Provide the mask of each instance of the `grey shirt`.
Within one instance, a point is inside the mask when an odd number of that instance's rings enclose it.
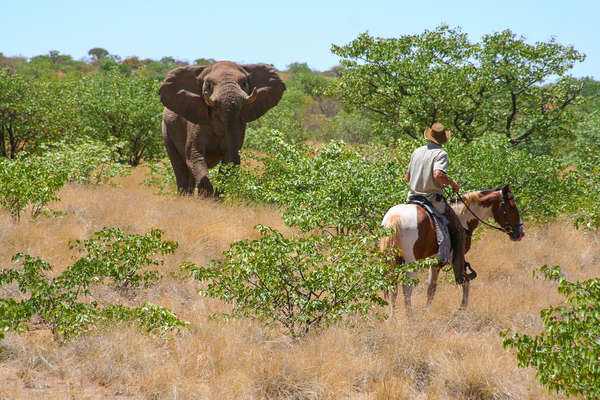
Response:
[[[442,189],[442,185],[433,178],[433,170],[439,170],[446,173],[448,164],[448,156],[441,146],[430,141],[427,145],[416,148],[412,154],[408,170],[410,176],[408,197],[417,195],[426,197],[430,201],[435,200],[436,195],[443,195]]]

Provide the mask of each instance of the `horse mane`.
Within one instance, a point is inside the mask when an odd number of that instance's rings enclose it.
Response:
[[[484,189],[486,190],[476,191],[470,192],[463,195],[462,196],[463,201],[460,201],[458,197],[449,200],[449,204],[453,209],[457,215],[463,215],[466,211],[465,202],[468,207],[471,207],[473,203],[477,203],[482,196],[490,193],[499,189]]]

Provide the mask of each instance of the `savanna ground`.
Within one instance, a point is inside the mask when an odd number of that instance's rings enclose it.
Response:
[[[214,201],[154,195],[152,189],[140,185],[146,171],[139,166],[131,176],[119,179],[120,187],[68,185],[60,191],[61,201],[51,206],[65,215],[58,217],[25,218],[15,225],[5,211],[0,211],[0,267],[9,267],[11,256],[20,251],[44,258],[59,272],[71,264],[77,254],[67,246],[69,239],[85,239],[106,226],[117,226],[128,233],[146,233],[152,226],[164,229],[166,239],[179,241],[179,249],[166,259],[164,270],[174,272],[154,288],[125,293],[106,288],[97,289],[93,296],[104,301],[136,305],[149,301],[169,308],[191,323],[189,329],[165,339],[149,336],[124,324],[59,345],[44,326],[34,326],[25,334],[9,333],[0,343],[0,399],[87,399],[108,398],[131,399],[253,399],[272,398],[309,399],[336,398],[359,399],[543,399],[564,398],[550,394],[534,380],[534,369],[518,369],[513,355],[503,349],[499,332],[508,328],[531,335],[541,330],[539,309],[561,302],[554,283],[532,278],[532,271],[544,264],[560,265],[571,281],[595,276],[600,266],[600,235],[576,230],[569,224],[558,221],[542,226],[526,226],[526,238],[516,244],[501,233],[486,231],[474,245],[468,258],[480,275],[473,283],[468,311],[457,313],[461,290],[451,283],[451,274],[444,273],[433,305],[427,312],[424,308],[425,286],[421,284],[414,295],[415,311],[410,319],[401,312],[396,320],[360,323],[353,327],[333,327],[317,331],[297,343],[252,321],[215,322],[207,316],[228,306],[198,295],[199,283],[177,272],[180,262],[187,260],[202,266],[225,250],[232,241],[259,236],[253,227],[260,223],[288,232],[277,209],[257,206],[229,206]],[[3,288],[0,296],[17,293],[15,287]]]

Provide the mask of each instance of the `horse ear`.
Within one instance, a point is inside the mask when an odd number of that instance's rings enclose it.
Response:
[[[242,110],[242,117],[245,122],[250,122],[257,119],[263,115],[271,108],[275,106],[281,98],[286,88],[281,78],[273,67],[265,64],[249,64],[241,66],[248,72],[248,78],[250,89],[256,88],[256,97],[252,102],[245,104]]]
[[[193,123],[199,123],[208,120],[208,107],[202,96],[202,91],[203,81],[200,75],[207,66],[186,66],[172,70],[167,76],[163,82],[159,90],[160,98],[164,106]]]
[[[507,184],[502,188],[502,192],[505,196],[507,194],[511,191],[510,186],[511,185]]]

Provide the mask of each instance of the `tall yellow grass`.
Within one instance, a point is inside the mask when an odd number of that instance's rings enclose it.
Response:
[[[534,379],[534,370],[517,368],[514,356],[502,349],[498,332],[509,327],[520,332],[536,333],[540,328],[539,309],[560,302],[554,284],[531,278],[533,270],[543,264],[560,264],[572,280],[597,276],[600,263],[600,235],[577,231],[567,223],[557,222],[543,226],[527,226],[525,239],[519,243],[510,242],[504,234],[488,231],[474,245],[468,258],[480,275],[473,283],[468,311],[457,313],[461,290],[451,283],[451,274],[444,274],[432,307],[426,311],[424,285],[419,286],[413,296],[415,311],[409,318],[402,313],[394,320],[367,323],[354,327],[332,327],[316,332],[296,343],[251,321],[212,322],[206,316],[227,307],[220,302],[200,297],[196,281],[169,278],[132,299],[106,288],[98,294],[107,300],[134,304],[148,300],[170,308],[192,324],[188,330],[167,340],[144,335],[128,325],[118,326],[59,345],[46,330],[36,330],[20,335],[10,333],[0,344],[0,399],[339,399],[557,399],[563,397],[549,394]],[[0,267],[10,267],[10,257],[20,250],[44,258],[59,271],[70,265],[76,255],[66,247],[68,239],[84,239],[105,226],[117,226],[129,232],[142,233],[155,226],[164,230],[167,239],[179,241],[180,249],[166,260],[165,270],[174,271],[184,259],[203,265],[226,249],[232,241],[259,236],[252,226],[262,222],[289,233],[276,209],[256,206],[231,207],[215,201],[153,195],[152,190],[139,185],[145,172],[139,167],[132,176],[120,180],[121,187],[68,185],[60,192],[62,200],[51,207],[64,212],[63,216],[12,223],[6,213],[0,211]],[[0,297],[13,293],[14,288],[0,289]]]

